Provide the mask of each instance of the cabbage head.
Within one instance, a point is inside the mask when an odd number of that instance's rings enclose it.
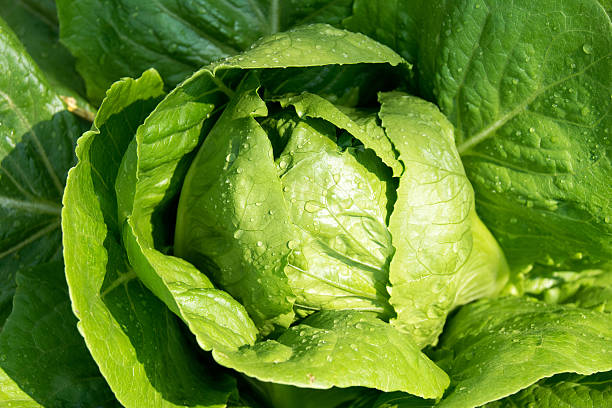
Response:
[[[66,271],[78,325],[94,358],[122,404],[137,405],[136,395],[201,406],[225,403],[235,380],[219,365],[243,374],[247,381],[315,388],[362,386],[387,391],[402,391],[426,398],[440,398],[449,383],[448,376],[420,350],[436,343],[449,313],[459,305],[496,294],[507,280],[507,264],[494,238],[476,215],[473,192],[456,149],[452,126],[432,103],[409,95],[411,67],[393,51],[367,37],[319,24],[265,37],[246,52],[206,66],[166,95],[158,73],[149,69],[138,79],[124,79],[110,87],[91,130],[80,138],[77,153],[80,162],[70,173],[64,198],[63,221]]]

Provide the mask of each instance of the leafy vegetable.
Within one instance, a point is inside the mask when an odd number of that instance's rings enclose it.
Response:
[[[316,407],[320,408],[461,407],[609,407],[612,369],[612,272],[610,98],[612,25],[609,0],[528,1],[476,0],[231,0],[115,1],[67,0],[0,0],[0,263],[0,407]]]

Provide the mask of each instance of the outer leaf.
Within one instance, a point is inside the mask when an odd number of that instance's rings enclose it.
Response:
[[[74,163],[74,146],[76,139],[84,129],[83,123],[67,111],[61,100],[50,88],[48,83],[11,30],[0,20],[0,124],[0,226],[0,328],[10,312],[12,298],[15,288],[15,274],[19,269],[61,258],[60,223],[61,198],[67,171]]]
[[[59,41],[59,24],[54,0],[0,0],[0,15],[18,36],[31,56],[44,73],[54,90],[60,95],[78,98],[86,93],[83,80],[76,72],[74,58],[70,53]],[[86,102],[81,100],[80,104],[87,108]]]
[[[526,298],[509,298],[482,301],[465,307],[449,322],[441,339],[438,363],[447,370],[453,381],[451,391],[440,403],[438,407],[474,407],[499,399],[516,392],[545,377],[564,372],[574,372],[587,375],[600,371],[606,371],[612,369],[612,316],[583,309],[551,305]]]
[[[612,190],[608,187],[612,174],[610,120],[612,76],[612,26],[608,15],[596,0],[543,1],[463,0],[427,3],[420,38],[420,81],[422,92],[435,97],[440,108],[457,128],[457,144],[467,172],[476,192],[478,212],[497,237],[515,268],[538,262],[566,267],[572,258],[581,257],[587,266],[612,257]]]
[[[418,31],[420,18],[419,11],[423,9],[420,0],[355,0],[352,15],[343,21],[344,27],[352,31],[363,33],[394,50],[408,61],[413,63],[417,61],[418,39]]]
[[[15,404],[21,400],[27,406],[38,406],[37,402],[46,407],[103,407],[119,406],[112,393],[90,355],[81,336],[76,329],[76,320],[71,310],[64,274],[64,266],[62,261],[40,265],[32,269],[20,271],[17,276],[18,289],[15,295],[13,311],[0,335],[0,378],[8,375],[14,382],[13,387],[2,378],[2,391],[0,391],[0,406]],[[16,392],[16,384],[26,393]]]
[[[271,0],[240,0],[231,2],[223,0],[159,0],[145,4],[138,0],[122,0],[113,4],[90,0],[58,0],[58,7],[61,24],[61,39],[78,59],[77,68],[86,80],[88,94],[92,100],[100,102],[107,87],[114,81],[124,76],[134,76],[152,66],[158,70],[168,85],[174,86],[198,68],[222,57],[238,54],[264,35],[286,30],[295,25],[319,22],[339,23],[341,18],[349,14],[352,0]]]
[[[587,376],[572,374],[561,374],[541,381],[502,400],[487,404],[486,408],[501,408],[505,407],[522,408],[536,407],[547,408],[592,408],[596,407],[607,408],[612,407],[612,372],[605,372]]]
[[[346,387],[356,385],[378,388],[387,391],[401,390],[425,397],[438,398],[449,383],[446,374],[421,353],[409,335],[400,333],[371,314],[351,311],[322,311],[304,320],[286,331],[276,340],[268,340],[232,353],[213,352],[216,359],[222,364],[262,380],[313,388]],[[386,362],[380,365],[381,358]]]
[[[295,28],[289,31],[268,36],[258,41],[247,51],[242,54],[220,61],[215,65],[215,70],[227,68],[239,68],[243,69],[304,67],[343,64],[389,64],[393,66],[406,63],[401,57],[389,48],[375,41],[364,35],[337,29],[325,24],[312,24],[312,25]]]
[[[177,322],[169,310],[138,281],[134,272],[128,265],[126,254],[120,243],[120,227],[117,221],[117,206],[113,185],[123,155],[136,129],[163,95],[161,80],[156,72],[147,70],[139,80],[125,79],[112,87],[95,120],[93,130],[84,134],[79,140],[77,151],[79,162],[70,172],[63,202],[62,220],[64,252],[67,278],[74,311],[79,320],[78,327],[101,371],[121,403],[126,406],[174,407],[179,406],[214,407],[224,405],[235,386],[224,374],[210,372],[182,335]]]

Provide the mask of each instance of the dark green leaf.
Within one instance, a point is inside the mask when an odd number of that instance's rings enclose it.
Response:
[[[16,34],[36,63],[45,74],[50,84],[58,95],[74,97],[78,99],[86,94],[83,80],[76,72],[74,59],[70,53],[59,41],[59,24],[54,0],[0,0],[0,15]],[[81,98],[80,105],[87,107],[86,103]]]
[[[510,2],[499,0],[427,1],[421,28],[419,55],[419,80],[422,92],[433,98],[457,129],[457,145],[477,197],[477,210],[499,241],[513,266],[520,267],[536,262],[565,267],[571,259],[580,258],[585,265],[592,265],[612,257],[612,192],[609,181],[612,177],[611,99],[612,77],[612,25],[609,17],[596,0],[540,1],[522,0]]]
[[[11,300],[15,287],[14,277],[17,270],[41,263],[61,259],[60,217],[61,201],[67,170],[73,166],[75,141],[85,128],[85,124],[69,112],[8,26],[0,18],[0,110],[0,220],[0,322],[0,328],[10,312]]]
[[[149,67],[156,67],[168,85],[174,86],[198,68],[220,58],[237,54],[246,49],[261,36],[289,29],[294,25],[322,22],[337,24],[350,13],[351,0],[239,0],[235,1],[219,0],[202,0],[190,1],[158,0],[144,4],[139,0],[122,0],[114,3],[102,2],[95,0],[58,0],[62,40],[77,58],[77,68],[86,81],[88,95],[95,102],[100,102],[106,89],[114,81],[124,76],[136,76]]]
[[[120,406],[90,355],[76,326],[77,321],[73,314],[64,275],[64,266],[62,261],[39,265],[30,269],[20,271],[17,275],[18,286],[14,299],[13,311],[0,335],[0,405],[16,406],[17,401],[32,399],[27,406],[36,406],[34,400],[46,408],[89,407],[116,407]]]

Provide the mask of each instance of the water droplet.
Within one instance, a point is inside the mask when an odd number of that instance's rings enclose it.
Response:
[[[287,245],[289,249],[294,249],[298,246],[298,242],[294,240],[289,240],[291,241],[288,241]]]
[[[229,153],[226,157],[226,159],[225,157],[226,162],[230,162],[234,160],[235,159],[235,155],[233,153]]]
[[[530,126],[529,131],[530,133],[534,133],[535,132],[535,128],[531,127]]]
[[[310,213],[315,213],[321,210],[322,209],[322,205],[319,203],[315,201],[307,201],[304,206],[304,210]]]
[[[354,344],[350,344],[350,348],[354,351],[358,351],[358,346]]]
[[[259,247],[262,247],[263,246],[263,242],[261,241],[257,241],[256,245]]]
[[[582,49],[585,54],[591,54],[593,51],[592,45],[587,43],[583,45]]]

